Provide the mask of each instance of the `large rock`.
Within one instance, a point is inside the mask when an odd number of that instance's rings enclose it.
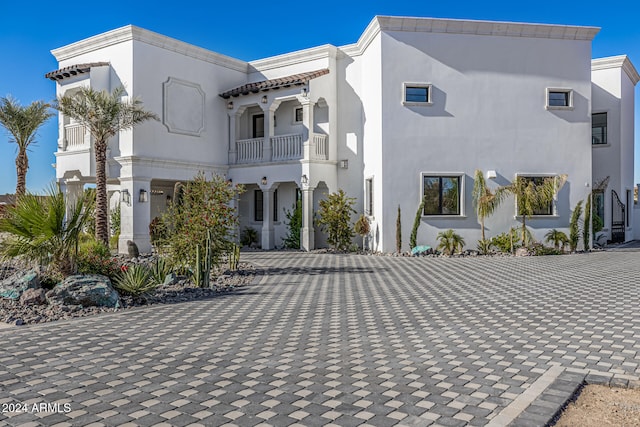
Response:
[[[21,296],[19,301],[21,305],[39,305],[46,304],[46,300],[45,293],[44,289],[40,288],[36,289],[27,289]]]
[[[19,299],[24,292],[28,289],[35,289],[40,288],[40,285],[37,272],[34,270],[30,270],[26,271],[21,271],[6,279],[0,282],[0,297],[14,300]]]
[[[119,307],[120,303],[118,293],[114,290],[108,277],[100,275],[76,275],[68,277],[62,282],[46,293],[46,298],[49,304],[56,305],[71,305],[92,306]]]
[[[423,245],[419,245],[413,248],[412,248],[411,252],[412,256],[416,256],[430,254],[431,252],[431,247],[429,246]]]

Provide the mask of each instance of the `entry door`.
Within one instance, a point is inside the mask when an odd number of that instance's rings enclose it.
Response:
[[[264,114],[258,114],[252,116],[252,138],[259,138],[264,137]]]

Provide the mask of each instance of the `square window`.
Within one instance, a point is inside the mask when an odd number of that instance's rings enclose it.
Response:
[[[461,215],[461,191],[460,187],[461,181],[461,176],[443,176],[423,175],[423,195],[424,205],[423,216],[438,215]]]
[[[547,88],[547,109],[573,109],[573,91],[570,89],[561,89]]]
[[[603,113],[598,113],[592,114],[592,144],[594,145],[607,144],[607,112]]]
[[[431,84],[421,84],[405,83],[403,89],[403,104],[408,105],[431,105],[431,93],[432,91]]]
[[[519,180],[524,180],[523,184],[530,188],[531,191],[527,191],[527,193],[535,193],[536,187],[539,187],[550,180],[555,182],[555,176],[524,176],[520,175],[516,178]],[[543,206],[533,206],[532,213],[535,216],[550,216],[554,215],[554,202],[553,200]],[[517,200],[517,216],[522,216],[525,208],[521,204],[522,200]]]
[[[303,108],[301,107],[297,107],[299,108],[295,108],[294,113],[294,122],[297,123],[302,123],[303,119]]]

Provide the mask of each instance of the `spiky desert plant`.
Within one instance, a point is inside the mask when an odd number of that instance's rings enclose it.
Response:
[[[26,176],[29,165],[27,153],[28,148],[36,142],[36,137],[37,131],[53,114],[49,111],[50,105],[41,101],[32,102],[29,106],[21,106],[17,100],[11,96],[0,98],[0,124],[7,130],[10,135],[10,142],[16,143],[18,152],[15,160],[17,177],[16,192],[16,196],[22,196],[26,191]]]
[[[396,253],[400,253],[402,249],[402,236],[401,215],[401,209],[399,204],[397,209],[396,230]]]
[[[553,229],[545,234],[545,240],[549,243],[553,243],[555,250],[559,250],[565,246],[568,243],[569,239],[565,233],[556,229]]]
[[[579,219],[582,214],[582,199],[576,205],[572,213],[570,221],[569,230],[569,241],[570,251],[572,252],[576,251],[580,238]]]
[[[521,219],[521,238],[523,247],[528,244],[527,237],[527,233],[526,220],[531,218],[535,214],[537,210],[544,209],[553,201],[555,196],[566,182],[567,175],[563,174],[557,176],[541,178],[537,183],[533,179],[523,176],[519,176],[510,184],[506,186],[498,188],[495,192],[500,194],[505,192],[511,194],[516,197],[517,205],[517,212]]]
[[[587,251],[590,249],[591,245],[590,228],[591,230],[591,213],[592,197],[592,193],[589,193],[586,200],[584,212],[583,229],[583,238],[584,250]]]
[[[144,109],[140,100],[136,98],[124,101],[125,91],[123,87],[118,87],[110,93],[106,91],[98,91],[88,87],[81,87],[78,92],[62,96],[57,99],[54,107],[67,117],[74,119],[90,133],[93,139],[93,148],[95,153],[96,177],[96,212],[95,216],[96,224],[96,239],[108,245],[109,236],[108,223],[108,202],[106,184],[106,156],[109,139],[116,135],[122,130],[131,129],[147,120],[158,120],[158,116],[154,113]]]
[[[492,192],[488,187],[484,178],[484,173],[480,170],[475,170],[474,185],[472,193],[473,203],[476,214],[481,226],[481,241],[486,243],[485,230],[485,219],[496,211],[506,194],[504,191]]]
[[[143,265],[136,264],[125,269],[114,279],[114,287],[119,291],[125,294],[133,296],[143,296],[152,294],[155,291],[159,284],[153,280],[149,269]]]
[[[448,229],[448,230],[438,233],[437,238],[439,243],[437,248],[447,255],[451,255],[456,252],[461,252],[465,244],[464,239],[460,235],[456,234],[453,229]]]

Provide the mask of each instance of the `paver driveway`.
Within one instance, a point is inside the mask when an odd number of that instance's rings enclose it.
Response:
[[[640,252],[604,252],[587,255],[521,258],[405,258],[265,252],[242,255],[264,272],[257,285],[212,300],[148,308],[45,325],[0,330],[0,405],[28,403],[28,413],[0,413],[0,424],[124,425],[188,424],[253,426],[262,423],[276,426],[357,425],[481,425],[511,421],[508,410],[539,394],[540,384],[557,379],[559,372],[591,373],[591,377],[623,382],[636,380],[639,370],[640,305],[637,284],[640,277]],[[33,403],[59,404],[58,412],[34,411]],[[530,414],[515,420],[523,425],[540,423],[542,415]]]

